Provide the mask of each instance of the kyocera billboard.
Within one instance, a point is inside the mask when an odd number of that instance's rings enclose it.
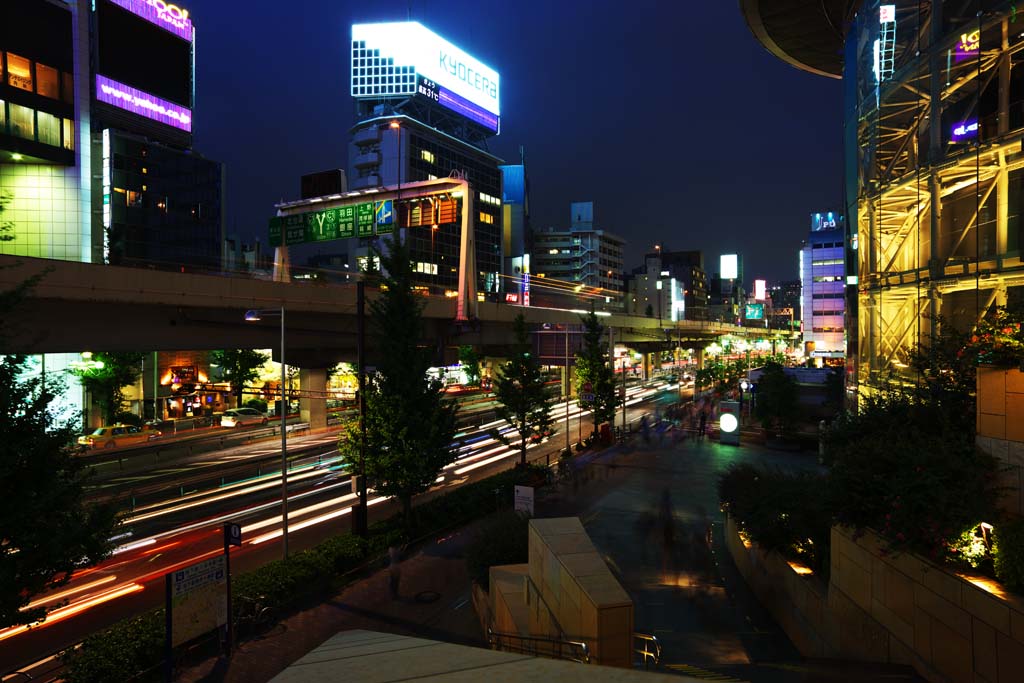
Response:
[[[418,94],[424,78],[436,85],[438,91],[425,94],[446,107],[496,132],[498,128],[500,111],[500,80],[497,72],[417,22],[357,24],[352,26],[351,96],[358,98],[375,98]]]

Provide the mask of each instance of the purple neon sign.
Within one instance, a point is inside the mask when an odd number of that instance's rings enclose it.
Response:
[[[497,132],[499,128],[499,120],[498,116],[487,111],[463,97],[442,87],[438,87],[438,100],[441,104],[466,117],[484,126],[493,131]]]
[[[977,137],[979,128],[978,120],[975,118],[954,124],[952,128],[951,136],[952,142],[958,142],[967,139]]]
[[[97,100],[139,115],[191,133],[192,127],[191,110],[97,74],[96,79],[96,96]]]
[[[109,0],[113,3],[142,18],[190,42],[194,39],[194,28],[188,11],[164,0]]]

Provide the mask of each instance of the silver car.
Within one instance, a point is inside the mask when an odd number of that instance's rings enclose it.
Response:
[[[268,416],[252,408],[245,407],[226,410],[221,418],[221,426],[226,427],[238,427],[250,425],[266,425],[268,422]]]

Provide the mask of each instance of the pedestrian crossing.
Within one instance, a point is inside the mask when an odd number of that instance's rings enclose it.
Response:
[[[691,677],[709,681],[718,681],[724,683],[748,683],[750,682],[717,672],[703,669],[686,664],[662,664],[663,667],[677,673],[684,674]]]

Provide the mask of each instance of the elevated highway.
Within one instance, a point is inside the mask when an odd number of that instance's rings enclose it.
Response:
[[[285,308],[289,362],[300,367],[323,367],[356,357],[356,288],[354,283],[280,282],[232,276],[186,273],[0,255],[0,291],[7,291],[35,276],[40,279],[13,312],[4,315],[3,352],[46,353],[75,352],[83,350],[208,350],[226,348],[278,348],[280,341],[280,324],[275,317],[256,323],[244,321],[245,310]],[[472,344],[485,348],[507,345],[514,317],[522,312],[530,325],[554,327],[579,324],[582,310],[523,307],[478,301],[475,319],[458,321],[456,299],[426,296],[424,310],[426,342],[438,345],[439,354],[452,345]],[[666,345],[703,346],[723,335],[784,336],[784,332],[745,328],[716,322],[684,321],[676,323],[645,317],[603,314],[602,323],[615,329],[615,341],[650,350]],[[377,294],[368,287],[367,298],[371,300]]]

